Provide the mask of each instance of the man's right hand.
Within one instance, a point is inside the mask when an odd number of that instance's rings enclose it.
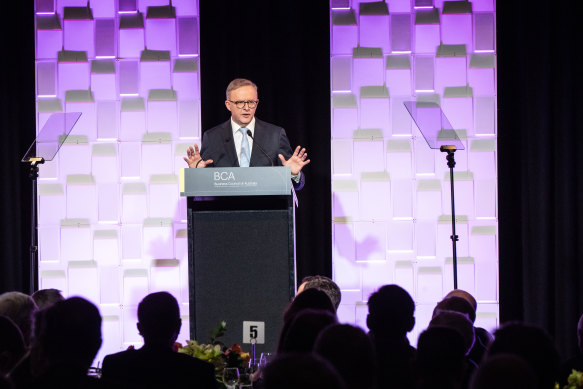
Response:
[[[208,165],[213,163],[212,158],[205,161],[203,161],[199,151],[198,145],[194,143],[194,147],[190,146],[187,150],[187,157],[184,157],[184,159],[187,163],[190,168],[203,168]]]

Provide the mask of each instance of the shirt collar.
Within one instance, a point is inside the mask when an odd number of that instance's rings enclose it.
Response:
[[[254,129],[256,121],[254,116],[250,123],[244,127],[250,130],[253,136],[254,136]],[[231,125],[233,133],[234,134],[238,132],[239,128],[242,128],[238,124],[234,122],[232,118],[231,119]]]

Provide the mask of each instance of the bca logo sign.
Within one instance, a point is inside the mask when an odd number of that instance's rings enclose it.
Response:
[[[234,181],[235,179],[233,172],[214,172],[214,181]]]

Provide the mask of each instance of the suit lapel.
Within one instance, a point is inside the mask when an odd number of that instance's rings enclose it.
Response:
[[[267,137],[266,128],[263,122],[256,118],[254,133],[254,141],[252,151],[251,153],[250,166],[267,166],[264,164],[262,165],[261,162],[266,160],[266,158],[258,147],[255,146],[258,144],[265,148],[267,143],[266,135]]]
[[[239,165],[238,158],[236,152],[236,148],[234,143],[233,132],[231,124],[231,120],[230,119],[222,125],[222,137],[226,155],[229,161],[231,161],[231,166],[238,167]]]

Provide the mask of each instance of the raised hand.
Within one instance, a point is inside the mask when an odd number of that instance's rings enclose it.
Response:
[[[194,147],[190,146],[187,150],[187,157],[184,157],[184,159],[187,163],[190,168],[203,168],[214,162],[210,159],[203,161],[199,151],[198,145],[194,143]]]
[[[304,166],[310,163],[310,161],[307,157],[307,153],[305,148],[301,148],[301,146],[297,146],[292,155],[287,161],[282,154],[278,154],[283,166],[289,166],[291,169],[291,175],[298,175]]]

